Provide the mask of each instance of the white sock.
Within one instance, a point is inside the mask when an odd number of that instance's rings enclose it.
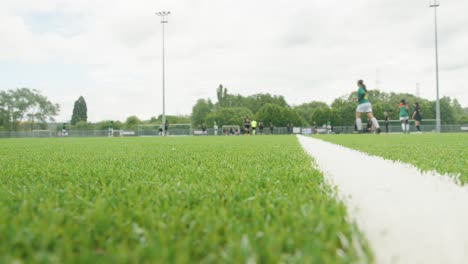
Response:
[[[357,130],[360,131],[362,130],[362,120],[360,118],[356,118],[356,122]]]
[[[407,126],[403,123],[401,125],[403,133],[404,131],[405,133],[406,129],[405,127]]]
[[[376,118],[374,116],[371,120],[373,124],[373,125],[377,130],[380,126]]]
[[[410,125],[408,124],[406,124],[406,131],[409,132],[410,130]]]

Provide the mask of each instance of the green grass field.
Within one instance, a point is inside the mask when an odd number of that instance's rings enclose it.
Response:
[[[402,134],[360,135],[338,135],[316,136],[318,138],[375,155],[383,157],[387,159],[396,160],[412,164],[424,171],[429,170],[434,170],[443,174],[448,173],[454,175],[460,174],[460,181],[465,184],[468,183],[468,133],[458,133],[456,134],[412,134],[406,135]]]
[[[347,212],[345,206],[334,198],[329,188],[324,185],[323,176],[311,167],[311,160],[302,150],[295,137],[290,136],[258,137],[119,138],[71,139],[12,139],[0,141],[0,263],[10,263],[14,261],[32,263],[186,263],[191,262],[214,263],[236,263],[254,261],[261,263],[352,263],[363,259],[372,260],[369,247],[354,225],[345,221]]]

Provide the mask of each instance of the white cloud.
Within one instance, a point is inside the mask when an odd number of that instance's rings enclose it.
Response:
[[[336,0],[320,1],[302,1],[192,0],[137,1],[83,0],[3,0],[0,4],[0,33],[5,41],[0,42],[0,61],[43,64],[60,63],[67,65],[78,65],[86,70],[86,74],[72,74],[68,83],[25,81],[33,88],[39,89],[62,105],[61,119],[69,119],[73,100],[83,94],[88,102],[91,120],[111,118],[122,119],[133,114],[147,118],[161,113],[161,27],[154,11],[172,10],[166,30],[167,46],[167,98],[167,113],[189,113],[196,99],[202,97],[214,98],[217,85],[223,83],[233,93],[250,94],[264,92],[284,95],[291,105],[313,100],[324,100],[328,102],[353,90],[355,79],[364,78],[373,88],[378,70],[381,90],[415,93],[417,83],[421,83],[421,95],[431,99],[435,98],[433,31],[433,14],[426,1],[383,0],[379,1],[362,0],[345,2]],[[466,106],[468,102],[467,86],[468,56],[464,49],[468,44],[468,19],[463,11],[468,9],[468,3],[463,0],[442,2],[439,10],[440,34],[441,94],[456,97]],[[63,21],[59,28],[36,32],[29,17],[35,14],[59,14]]]

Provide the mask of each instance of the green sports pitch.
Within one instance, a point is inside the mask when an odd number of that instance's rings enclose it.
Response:
[[[302,149],[294,136],[266,136],[260,137],[102,138],[0,139],[0,263],[186,263],[190,262],[213,263],[257,262],[262,263],[353,263],[364,260],[372,261],[372,255],[367,243],[354,224],[347,221],[347,210],[325,183],[322,174],[311,166],[311,159]]]
[[[468,133],[437,134],[433,133],[421,134],[414,133],[412,134],[385,134],[375,135],[371,134],[355,135],[347,135],[317,136],[317,138],[365,152],[388,159],[411,164],[424,171],[434,170],[441,174],[448,174],[459,178],[462,184],[468,183]]]

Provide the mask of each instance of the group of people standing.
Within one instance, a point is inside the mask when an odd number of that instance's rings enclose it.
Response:
[[[245,135],[256,135],[257,131],[257,127],[258,129],[259,134],[263,134],[264,133],[264,129],[265,127],[263,122],[261,121],[257,122],[256,120],[251,120],[249,116],[250,115],[246,115],[243,121],[243,127]],[[274,126],[272,122],[269,123],[270,134],[273,134],[274,128]]]
[[[358,90],[358,98],[354,98],[358,103],[356,110],[356,128],[358,132],[365,131],[376,131],[377,134],[381,133],[381,129],[379,124],[377,120],[374,116],[372,110],[372,106],[369,100],[368,95],[368,91],[362,79],[357,82]],[[400,120],[403,133],[409,133],[410,129],[409,121],[410,117],[410,109],[405,99],[401,99],[398,107]],[[415,126],[418,132],[421,132],[420,125],[422,120],[422,116],[418,101],[414,103],[413,112],[410,118],[415,120]],[[369,121],[366,130],[363,130],[362,125],[361,114],[366,113]],[[384,112],[385,120],[385,127],[387,134],[389,131],[389,127],[390,119],[389,115],[387,111]]]

